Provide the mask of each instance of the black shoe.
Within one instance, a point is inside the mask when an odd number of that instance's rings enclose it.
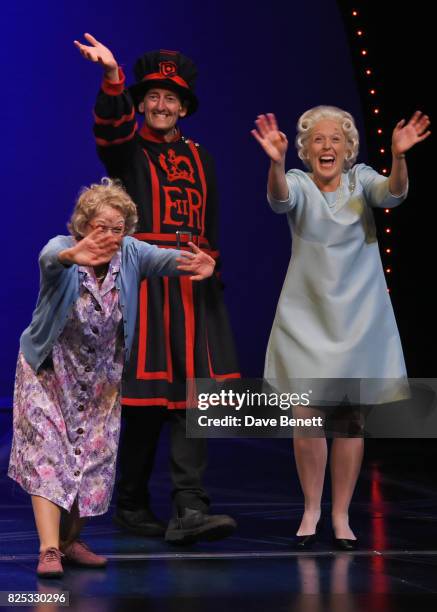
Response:
[[[165,540],[172,544],[182,545],[191,544],[198,541],[210,541],[222,539],[232,534],[236,528],[237,525],[234,519],[226,515],[209,515],[197,510],[189,508],[184,508],[178,515],[170,520],[165,535]]]
[[[119,527],[133,534],[148,537],[160,537],[164,536],[165,530],[165,524],[157,518],[150,508],[146,508],[135,510],[128,510],[120,508],[117,508],[114,516],[113,517],[113,522]]]
[[[296,549],[301,550],[308,550],[312,549],[313,545],[317,540],[320,533],[322,524],[321,519],[316,523],[315,533],[308,535],[295,536],[294,544]]]
[[[334,534],[333,539],[333,541],[335,546],[338,550],[345,551],[351,551],[356,550],[356,549],[358,545],[358,540],[347,539],[343,538],[336,538]]]

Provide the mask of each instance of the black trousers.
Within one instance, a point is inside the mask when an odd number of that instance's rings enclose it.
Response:
[[[123,427],[119,455],[119,479],[117,485],[117,506],[122,509],[131,510],[138,510],[149,505],[149,492],[148,487],[154,464],[155,456],[160,435],[164,423],[168,421],[170,428],[170,470],[173,487],[172,494],[174,510],[187,507],[206,512],[209,506],[209,496],[201,484],[207,463],[207,444],[205,439],[186,438],[185,425],[185,410],[169,410],[160,406],[146,407],[131,407],[123,406],[122,411]]]

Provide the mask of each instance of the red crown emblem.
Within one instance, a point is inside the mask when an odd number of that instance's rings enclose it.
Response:
[[[174,149],[169,149],[167,159],[166,158],[165,154],[161,153],[159,157],[159,162],[162,168],[165,172],[169,181],[172,182],[179,180],[185,180],[191,183],[195,183],[194,170],[191,161],[188,157],[180,155],[176,155]]]
[[[171,61],[164,61],[159,63],[159,67],[160,73],[164,76],[168,77],[175,76],[177,73],[177,66],[175,62]]]

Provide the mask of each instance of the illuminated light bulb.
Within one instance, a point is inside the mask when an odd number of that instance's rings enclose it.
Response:
[[[380,110],[379,108],[374,108],[374,114],[379,114]]]
[[[353,10],[352,12],[352,16],[356,17],[357,15],[358,17],[358,12],[357,10]]]
[[[383,174],[387,174],[388,170],[385,168],[383,168],[382,171]]]
[[[388,248],[384,251],[388,254],[392,253],[391,252],[391,248]]]
[[[384,154],[385,153],[385,149],[383,148],[381,148],[380,151],[381,154]]]
[[[378,128],[377,132],[380,136],[381,135],[383,131],[382,130],[381,128]]]
[[[387,233],[391,233],[391,228],[386,228],[385,231]]]
[[[391,268],[387,268],[386,271],[386,273],[391,273]]]
[[[386,208],[385,211],[385,213],[388,213],[386,214],[390,213],[390,209]]]
[[[361,55],[365,56],[367,55],[367,51],[366,49],[362,49],[361,51]]]
[[[358,36],[362,36],[363,34],[364,33],[360,30],[358,30],[357,33]]]
[[[371,95],[375,95],[376,94],[376,90],[375,89],[371,89],[370,92]]]
[[[372,73],[371,69],[366,69],[365,71],[366,75],[370,76]]]

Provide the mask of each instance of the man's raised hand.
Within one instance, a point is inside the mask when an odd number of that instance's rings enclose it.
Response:
[[[112,52],[89,33],[85,33],[84,38],[91,44],[87,45],[83,44],[77,40],[74,40],[74,44],[85,59],[93,62],[100,63],[104,69],[106,78],[111,81],[118,81],[118,65]]]

